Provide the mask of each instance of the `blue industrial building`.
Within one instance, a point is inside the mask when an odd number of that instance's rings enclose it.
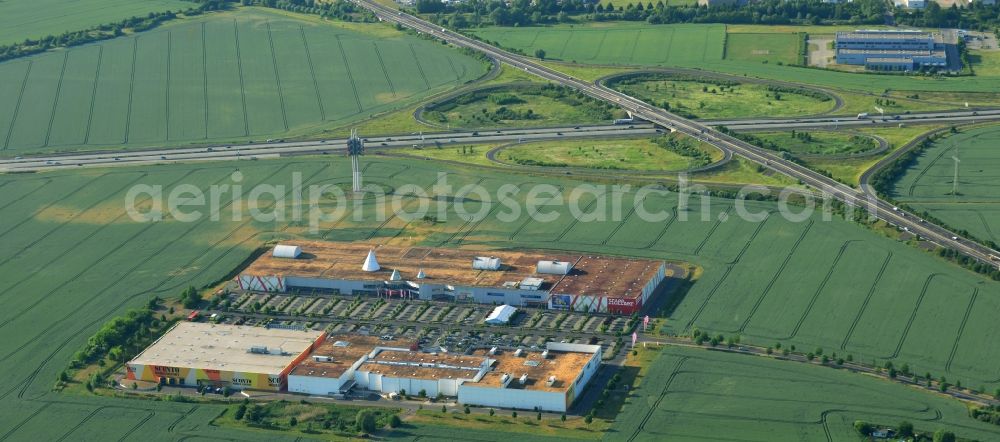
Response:
[[[933,33],[913,30],[859,30],[848,32],[837,32],[835,44],[837,64],[860,65],[870,70],[889,71],[912,71],[927,67],[938,69],[949,69],[949,51],[941,36]]]

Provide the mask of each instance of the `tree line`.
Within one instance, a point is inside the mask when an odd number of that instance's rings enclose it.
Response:
[[[187,16],[196,16],[208,11],[220,10],[226,7],[225,0],[203,0],[198,6],[179,11],[152,12],[144,16],[135,16],[112,23],[104,24],[82,30],[65,32],[58,35],[50,35],[37,39],[26,39],[21,42],[0,46],[0,62],[43,52],[53,49],[71,47],[109,39],[125,35],[125,31],[140,32],[152,29],[167,21],[174,19],[179,14]]]
[[[239,0],[243,6],[260,6],[307,14],[317,15],[327,19],[335,19],[349,22],[353,21],[370,22],[377,21],[376,17],[368,11],[359,7],[353,3],[343,0],[330,1],[312,0]]]
[[[668,5],[661,1],[602,3],[579,0],[514,0],[509,2],[501,0],[472,0],[465,2],[444,3],[439,0],[417,0],[415,7],[418,13],[431,15],[436,22],[456,28],[478,27],[487,25],[506,26],[519,26],[586,21],[645,21],[652,24],[680,23],[783,24],[817,25],[822,24],[883,24],[887,13],[893,8],[882,0],[862,0],[840,3],[827,3],[821,0],[764,0],[744,5],[716,6],[709,8],[695,4],[685,5]],[[943,8],[932,1],[923,9],[899,9],[893,11],[897,24],[924,27],[954,27],[981,30],[993,30],[1000,27],[1000,6],[975,3],[966,8]]]
[[[615,4],[611,2],[603,4],[578,0],[515,0],[509,3],[498,0],[471,0],[467,2],[445,4],[437,0],[418,0],[415,5],[418,13],[433,14],[439,22],[458,28],[486,25],[515,26],[569,22],[578,20],[591,21],[645,21],[652,24],[671,23],[793,24],[822,24],[826,23],[883,24],[887,5],[880,0],[859,0],[848,3],[832,4],[817,0],[764,0],[746,5],[720,6],[709,8],[696,5],[667,5],[662,0],[642,2]]]

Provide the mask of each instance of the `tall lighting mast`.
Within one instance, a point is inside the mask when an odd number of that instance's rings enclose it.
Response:
[[[362,177],[359,165],[359,156],[364,154],[364,144],[361,138],[358,137],[356,129],[352,129],[351,134],[347,142],[347,153],[351,160],[352,170],[352,190],[355,194],[361,192],[362,184]]]

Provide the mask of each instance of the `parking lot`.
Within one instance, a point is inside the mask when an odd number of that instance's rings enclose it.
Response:
[[[613,355],[615,345],[627,335],[628,318],[603,315],[519,307],[519,312],[506,326],[489,326],[482,322],[495,306],[481,304],[436,302],[415,300],[353,297],[340,295],[278,294],[235,291],[224,296],[217,308],[202,312],[211,320],[223,323],[324,330],[330,333],[354,333],[414,339],[427,351],[463,352],[476,347],[526,348],[531,349],[543,348],[550,341],[603,345],[606,355]]]

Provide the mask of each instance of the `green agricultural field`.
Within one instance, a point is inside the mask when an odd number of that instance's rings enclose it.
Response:
[[[538,86],[514,86],[502,88],[474,91],[443,102],[429,105],[423,114],[423,120],[440,127],[455,128],[539,127],[572,125],[594,123],[610,123],[612,119],[624,117],[625,113],[612,105],[597,101],[568,89],[536,85]]]
[[[545,50],[546,58],[570,62],[600,64],[655,65],[689,64],[722,59],[725,31],[724,25],[656,25],[625,23],[589,23],[587,24],[520,28],[514,33],[509,28],[493,27],[467,30],[472,34],[485,40],[499,42],[502,46],[521,50],[527,54],[534,54],[537,49]]]
[[[348,206],[344,217],[321,221],[316,233],[309,232],[307,221],[293,221],[291,207],[276,221],[255,221],[246,215],[234,220],[231,209],[249,205],[224,193],[218,221],[200,206],[185,206],[184,211],[203,210],[200,219],[185,223],[168,214],[159,222],[135,222],[122,210],[127,192],[135,184],[162,185],[164,196],[186,183],[207,191],[212,184],[237,185],[233,174],[238,166],[244,199],[256,184],[286,185],[278,191],[290,205],[293,177],[300,176],[303,184],[346,184],[350,179],[348,159],[323,157],[220,164],[186,164],[0,176],[0,238],[5,246],[0,256],[0,334],[0,371],[9,374],[0,380],[0,427],[5,438],[84,438],[87,433],[116,438],[128,435],[156,440],[195,437],[245,440],[272,437],[208,425],[223,409],[218,405],[124,400],[50,391],[59,373],[100,324],[154,296],[175,297],[184,287],[207,285],[222,278],[265,241],[288,238],[325,238],[330,240],[443,246],[543,248],[689,261],[703,268],[702,276],[665,322],[664,331],[679,333],[693,329],[742,336],[744,341],[769,345],[776,342],[882,362],[887,360],[989,392],[1000,386],[1000,349],[991,341],[1000,331],[995,312],[1000,310],[1000,285],[918,250],[835,217],[828,221],[816,213],[797,222],[780,216],[775,202],[746,202],[747,212],[768,214],[763,221],[744,220],[733,200],[693,198],[689,210],[677,210],[677,195],[650,193],[636,201],[636,189],[622,189],[620,218],[608,204],[618,199],[583,193],[571,198],[585,214],[603,208],[608,217],[574,222],[566,204],[541,208],[557,217],[549,221],[531,220],[524,209],[511,220],[500,216],[511,211],[499,203],[487,207],[479,195],[460,198],[466,214],[485,210],[486,218],[468,221],[451,212],[434,224],[415,222],[402,215],[379,220],[374,197]],[[837,407],[912,417],[934,417],[933,409],[943,410],[942,424],[962,424],[960,417],[925,393],[880,393],[881,387],[859,375],[837,374],[836,382],[794,381],[803,378],[793,367],[768,365],[766,370],[681,366],[684,376],[708,376],[671,385],[718,407],[692,417],[722,415],[752,429],[763,408],[782,413],[836,398]],[[518,186],[513,198],[522,204],[533,184],[554,184],[569,192],[579,181],[449,166],[403,159],[364,158],[365,182],[396,189],[410,183],[429,189],[443,170],[454,189],[476,182],[492,192],[505,183]],[[402,197],[400,207],[410,214],[421,206],[420,197]],[[765,373],[739,383],[712,378],[761,371]],[[816,414],[785,419],[797,422],[820,422],[823,410],[808,408]],[[269,214],[274,205],[274,195],[264,193],[257,209]],[[893,413],[875,406],[887,396],[900,398]],[[677,410],[674,400],[654,403],[661,414]],[[153,206],[148,195],[138,195],[137,205],[141,212]],[[733,402],[712,395],[727,384]],[[442,427],[416,427],[412,433],[452,431]],[[337,202],[321,198],[323,210],[333,213]],[[810,434],[822,435],[821,425],[811,424]],[[638,428],[631,417],[619,422],[633,429]],[[681,358],[673,355],[664,366],[673,367]],[[834,391],[852,384],[872,387]],[[689,401],[688,410],[709,406]],[[968,428],[981,428],[962,414]],[[665,415],[646,422],[668,422]]]
[[[779,132],[764,132],[754,133],[753,136],[775,144],[782,150],[795,154],[822,155],[835,155],[856,154],[871,151],[878,147],[877,141],[864,135],[847,132],[823,131],[783,131]]]
[[[77,0],[73,1],[57,0],[6,0],[0,3],[0,45],[10,44],[71,31],[77,31],[103,24],[115,22],[135,16],[144,16],[151,12],[179,11],[198,6],[196,2],[185,0]]]
[[[781,117],[813,115],[830,111],[835,105],[834,101],[827,97],[814,94],[800,94],[790,90],[774,91],[764,84],[750,82],[738,83],[728,80],[720,80],[709,77],[701,79],[693,77],[674,77],[657,75],[623,79],[612,84],[612,88],[661,107],[668,107],[672,111],[694,118],[715,119],[751,117]]]
[[[174,22],[146,33],[0,64],[0,145],[5,155],[84,149],[185,145],[234,140],[263,139],[318,132],[323,127],[335,127],[457,85],[480,76],[485,68],[479,61],[432,42],[412,37],[378,24],[359,25],[324,22],[311,17],[276,13],[261,9],[243,9]]]
[[[721,158],[722,154],[709,146],[679,137],[672,137],[677,144],[701,153],[699,157],[689,156],[678,147],[671,148],[660,144],[649,138],[632,139],[584,140],[568,140],[521,144],[503,149],[497,155],[498,160],[512,164],[621,170],[660,171],[678,171],[702,166]]]
[[[893,427],[905,420],[911,422],[916,431],[932,433],[943,428],[966,440],[994,440],[1000,429],[968,418],[966,409],[960,402],[840,370],[698,349],[666,348],[654,362],[613,426],[610,439],[644,441],[671,440],[812,441],[818,440],[843,441],[863,440],[852,425],[856,419]]]
[[[726,47],[725,60],[754,62],[779,63],[790,65],[803,64],[803,49],[805,34],[797,33],[735,33],[729,32],[726,36]]]
[[[941,139],[920,154],[914,164],[896,182],[892,190],[892,197],[919,211],[926,211],[955,229],[965,229],[980,240],[1000,243],[1000,194],[996,191],[1000,183],[1000,153],[996,150],[1000,139],[1000,127],[995,125],[966,130]],[[957,194],[953,194],[955,171],[954,156],[959,158]]]

